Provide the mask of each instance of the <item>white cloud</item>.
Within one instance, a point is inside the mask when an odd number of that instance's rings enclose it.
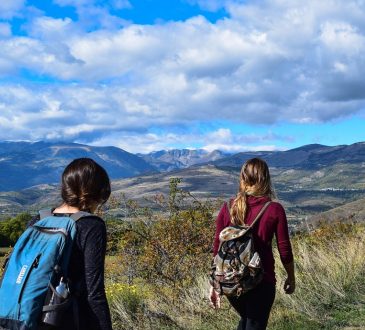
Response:
[[[131,3],[129,2],[131,1],[125,0],[116,0],[112,1],[112,6],[115,8],[120,10],[121,9],[126,9],[124,8],[131,9],[133,7]]]
[[[185,0],[189,3],[193,5],[197,4],[198,5],[203,9],[205,10],[214,12],[219,10],[220,9],[225,7],[227,3],[227,1],[225,0]]]
[[[11,27],[9,23],[0,23],[0,38],[3,37],[7,37],[11,36]]]
[[[0,18],[5,19],[10,19],[14,17],[15,16],[19,15],[20,10],[24,8],[24,6],[25,0],[1,0],[0,3]]]
[[[186,133],[180,134],[174,133],[162,134],[148,133],[144,134],[131,132],[116,132],[111,134],[107,134],[91,142],[92,145],[101,146],[113,145],[128,151],[136,153],[147,153],[158,150],[180,148],[183,142],[184,148],[191,149],[203,149],[210,151],[219,150],[229,152],[256,151],[260,151],[283,150],[275,144],[261,144],[263,143],[276,140],[282,138],[286,139],[288,137],[281,137],[271,133],[260,135],[252,134],[248,135],[234,134],[228,128],[222,128],[212,132],[203,134]],[[89,143],[91,141],[79,140],[80,143]],[[251,144],[255,141],[255,145]]]
[[[204,141],[204,146],[203,148],[209,151],[218,150],[226,151],[230,152],[253,151],[264,151],[279,150],[280,148],[275,144],[269,144],[263,144],[269,142],[286,141],[284,142],[294,141],[294,137],[288,136],[281,136],[269,131],[267,133],[263,134],[252,133],[248,134],[241,134],[233,133],[230,129],[226,128],[221,128],[215,131],[214,131],[207,134],[203,137]]]
[[[168,134],[161,136],[157,134],[152,133],[140,134],[142,133],[120,132],[108,134],[92,141],[91,144],[97,146],[116,146],[120,148],[129,152],[138,153],[149,153],[154,151],[159,150],[169,149],[169,146],[173,145],[179,142],[179,136],[174,134]],[[81,140],[78,142],[85,143],[90,143],[90,141]],[[186,136],[183,138],[191,138],[191,136]]]
[[[29,26],[28,28],[28,32],[32,37],[36,38],[49,40],[53,38],[58,38],[65,39],[71,37],[72,35],[76,35],[77,29],[76,24],[69,18],[54,18],[46,16],[41,16],[35,18]]]
[[[127,0],[114,0],[106,2],[102,0],[54,0],[55,3],[60,6],[70,6],[75,8],[78,18],[78,25],[82,26],[87,31],[98,29],[110,29],[114,30],[123,26],[129,22],[115,15],[111,14],[111,9],[119,10],[124,9],[131,9],[132,7],[131,3]]]
[[[286,150],[282,148],[281,148],[276,145],[258,145],[260,146],[254,145],[256,146],[248,145],[243,145],[237,144],[239,145],[229,144],[231,145],[223,144],[210,144],[204,147],[207,151],[212,151],[217,150],[234,153],[252,151],[267,151],[282,150]]]
[[[76,5],[80,21],[40,16],[25,25],[29,36],[17,37],[9,35],[8,25],[0,25],[0,49],[0,74],[3,78],[17,76],[24,69],[36,76],[52,77],[61,82],[53,87],[37,85],[19,87],[9,84],[0,86],[1,123],[2,137],[19,135],[28,138],[49,136],[49,123],[54,123],[52,135],[56,138],[84,138],[93,132],[99,134],[121,130],[143,130],[148,132],[149,128],[222,120],[238,123],[269,124],[280,122],[292,122],[301,123],[324,122],[352,115],[365,108],[364,78],[365,74],[365,5],[361,1],[310,0],[305,2],[296,0],[248,1],[223,1],[209,2],[213,6],[225,7],[231,16],[213,24],[200,16],[184,21],[150,25],[124,24],[120,18],[111,16],[106,7],[99,6],[98,2],[57,0],[63,6]],[[84,30],[94,18],[98,21],[99,30]],[[35,113],[39,118],[36,130],[29,130]],[[116,1],[113,6],[128,6],[127,1]],[[232,141],[232,145],[240,146],[242,142]],[[14,129],[8,123],[12,120],[16,123]],[[214,134],[229,134],[223,130]],[[198,1],[203,6],[208,2]]]

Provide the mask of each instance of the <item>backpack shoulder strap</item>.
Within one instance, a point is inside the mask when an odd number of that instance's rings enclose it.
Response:
[[[71,218],[75,221],[77,221],[82,218],[85,217],[90,217],[99,218],[99,219],[101,218],[96,215],[86,212],[82,211],[78,211],[78,212],[72,214],[70,217]]]
[[[72,220],[77,221],[83,217],[87,217],[87,216],[100,218],[99,217],[93,214],[86,212],[82,211],[78,211],[78,212],[71,214],[70,217]],[[50,209],[39,210],[40,220],[41,220],[47,217],[53,216],[52,210]]]
[[[271,201],[267,201],[269,202],[266,202],[264,206],[263,206],[258,214],[250,226],[250,228],[253,228],[254,226],[258,221],[263,214],[271,203]]]
[[[44,218],[52,216],[53,214],[51,209],[43,209],[45,210],[40,210],[39,212],[40,220],[44,219]]]

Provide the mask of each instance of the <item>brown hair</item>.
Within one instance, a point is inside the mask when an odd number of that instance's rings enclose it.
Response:
[[[90,211],[93,207],[102,205],[107,201],[111,193],[110,181],[107,172],[98,164],[93,160],[89,158],[80,158],[72,161],[65,169],[62,175],[62,180],[61,195],[63,200],[67,205],[79,208],[81,210],[86,211]]]
[[[247,207],[247,196],[267,196],[271,198],[276,197],[272,187],[268,165],[265,161],[259,158],[254,158],[246,161],[242,167],[240,175],[239,190],[230,209],[231,222],[236,225],[243,225],[245,219]]]

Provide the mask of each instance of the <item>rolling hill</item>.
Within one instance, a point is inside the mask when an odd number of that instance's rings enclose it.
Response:
[[[313,215],[308,219],[308,223],[313,227],[317,226],[320,223],[328,223],[336,221],[337,222],[365,222],[365,197],[357,200],[332,209],[328,211]]]
[[[212,162],[215,166],[226,167],[240,168],[245,161],[254,157],[259,157],[267,161],[270,167],[289,168],[293,168],[313,170],[319,169],[337,164],[364,164],[365,167],[365,142],[360,142],[350,145],[328,146],[317,144],[306,145],[298,148],[283,151],[242,152]]]

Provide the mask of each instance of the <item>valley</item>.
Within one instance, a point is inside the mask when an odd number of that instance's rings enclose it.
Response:
[[[26,211],[33,213],[40,209],[51,207],[60,202],[59,191],[58,181],[63,165],[75,157],[96,157],[108,171],[112,179],[112,194],[116,200],[123,198],[136,201],[139,205],[154,208],[156,195],[162,194],[167,196],[169,192],[169,182],[171,178],[181,178],[179,188],[192,193],[195,198],[205,200],[218,201],[216,205],[236,194],[241,164],[248,158],[261,157],[269,163],[273,183],[278,199],[286,208],[291,227],[296,228],[318,213],[325,212],[365,198],[365,143],[357,143],[353,145],[329,147],[320,145],[310,145],[286,151],[254,152],[240,153],[233,155],[186,150],[166,152],[155,152],[141,158],[114,147],[97,148],[74,144],[46,144],[42,143],[27,145],[16,143],[7,144],[2,143],[0,153],[6,160],[13,159],[12,167],[1,166],[5,164],[0,161],[0,171],[1,187],[9,187],[8,191],[0,191],[0,219]],[[25,154],[29,157],[33,157],[24,168],[14,155],[20,156]],[[19,182],[24,185],[33,182],[37,184],[19,190]],[[111,206],[110,214],[117,215],[122,211]],[[52,152],[49,159],[40,156],[40,152]],[[12,179],[15,175],[17,179],[15,185]],[[154,158],[153,162],[149,163],[146,160]],[[10,148],[7,152],[4,145]],[[30,165],[35,172],[29,170]],[[29,177],[33,177],[31,181],[27,181]],[[38,172],[43,174],[37,177]],[[15,172],[11,169],[16,168]]]

